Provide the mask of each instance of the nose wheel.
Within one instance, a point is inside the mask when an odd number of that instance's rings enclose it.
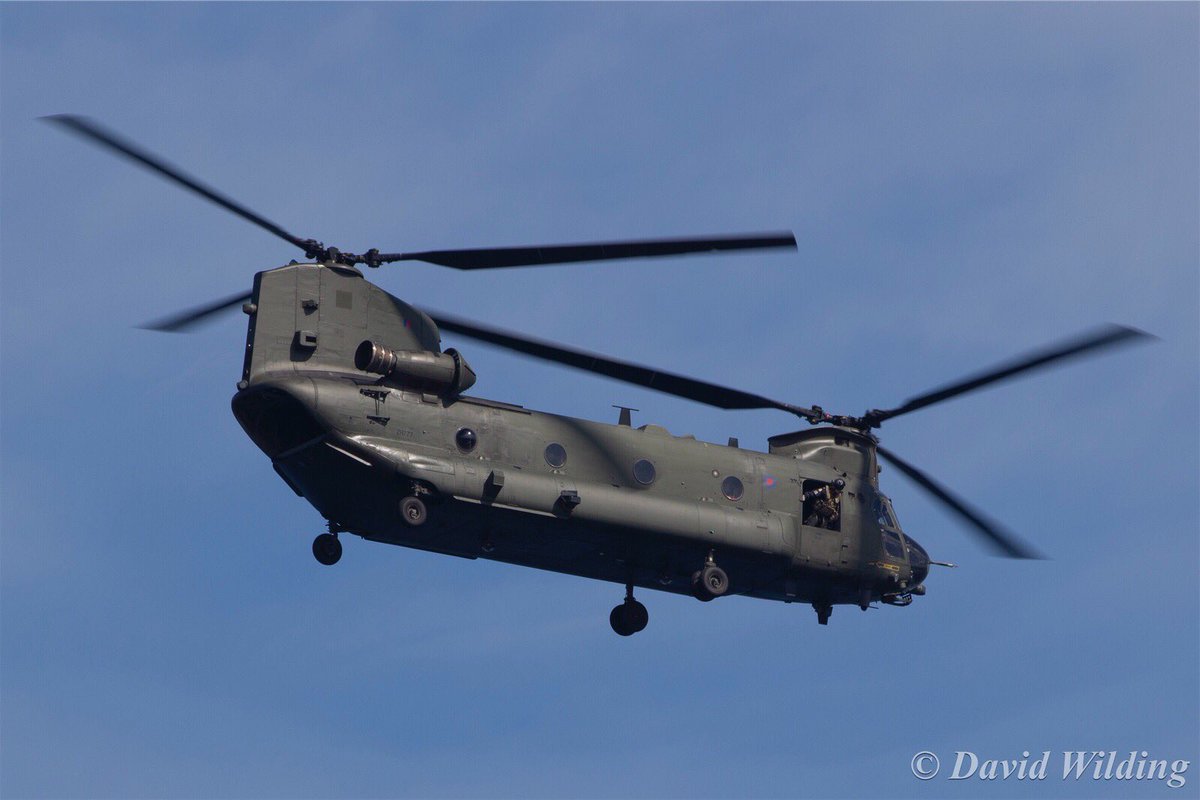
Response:
[[[630,636],[645,629],[648,623],[649,615],[644,605],[634,599],[632,584],[627,584],[627,590],[625,599],[623,603],[613,608],[610,614],[610,624],[615,633],[621,636]]]
[[[335,533],[322,533],[315,538],[312,545],[313,555],[320,564],[331,566],[338,562],[342,554],[342,545]]]

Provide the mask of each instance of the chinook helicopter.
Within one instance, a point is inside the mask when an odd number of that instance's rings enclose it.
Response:
[[[410,305],[366,280],[358,267],[413,260],[467,270],[773,248],[797,248],[791,233],[523,247],[356,254],[297,237],[143,149],[83,116],[57,115],[45,119],[135,162],[291,243],[309,259],[256,273],[252,289],[149,324],[156,331],[181,331],[239,304],[249,318],[242,372],[231,406],[236,419],[285,483],[325,518],[328,529],[313,540],[312,553],[321,564],[336,565],[342,554],[341,534],[471,559],[484,558],[622,584],[626,595],[608,617],[613,631],[625,637],[645,629],[649,616],[634,588],[688,594],[704,602],[733,595],[811,605],[823,626],[836,606],[908,605],[926,592],[925,581],[934,560],[901,526],[878,482],[880,457],[916,483],[1006,557],[1038,558],[1036,551],[883,445],[873,433],[883,422],[1010,378],[1149,336],[1138,330],[1112,324],[910,399],[897,407],[850,415],[835,414],[531,338]],[[622,409],[616,425],[556,415],[467,394],[477,377],[459,351],[440,348],[444,331],[723,409],[778,409],[816,427],[772,436],[765,452],[671,435],[658,425],[632,426],[630,409]]]

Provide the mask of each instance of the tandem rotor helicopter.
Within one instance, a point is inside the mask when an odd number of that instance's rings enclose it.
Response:
[[[1007,557],[1036,558],[1036,552],[880,443],[874,432],[883,422],[1009,378],[1149,336],[1132,328],[1111,325],[918,396],[892,409],[872,409],[858,416],[834,414],[542,341],[411,306],[367,281],[357,267],[412,260],[469,270],[797,246],[791,233],[542,246],[354,254],[294,235],[93,121],[70,114],[44,119],[124,156],[283,239],[303,251],[307,260],[256,273],[252,289],[153,323],[152,329],[176,332],[237,305],[250,317],[242,371],[231,406],[237,420],[285,483],[328,521],[311,546],[318,562],[333,566],[341,557],[343,532],[369,540],[473,559],[484,558],[622,584],[626,598],[609,613],[612,630],[625,637],[645,629],[649,612],[634,596],[635,587],[692,595],[703,602],[730,595],[811,604],[823,626],[837,604],[906,606],[926,592],[924,582],[935,561],[898,523],[890,501],[878,486],[879,457],[891,463]],[[440,330],[724,409],[779,409],[816,426],[770,437],[767,452],[676,437],[657,425],[632,426],[628,408],[615,425],[571,418],[468,395],[477,377],[459,351],[441,349]]]

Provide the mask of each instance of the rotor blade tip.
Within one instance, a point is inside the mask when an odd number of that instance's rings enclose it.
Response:
[[[171,324],[156,323],[152,322],[138,324],[133,326],[135,329],[167,333],[181,333],[183,332],[179,326]]]
[[[87,118],[82,116],[71,114],[58,113],[58,114],[39,115],[38,119],[48,122],[64,125],[71,127],[79,127],[87,122]]]
[[[1049,556],[1043,554],[1037,551],[1029,549],[1023,549],[1016,552],[1006,553],[1007,556],[1018,559],[1033,561],[1047,561],[1051,560]]]
[[[1116,327],[1124,331],[1127,338],[1144,339],[1150,341],[1161,341],[1161,337],[1141,329],[1131,326],[1117,324]]]

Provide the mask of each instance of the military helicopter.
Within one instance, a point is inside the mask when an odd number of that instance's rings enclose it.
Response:
[[[44,118],[141,165],[291,243],[309,259],[256,273],[252,289],[152,323],[153,330],[181,331],[239,304],[249,318],[242,372],[232,403],[234,416],[286,484],[325,517],[328,529],[313,540],[313,555],[324,566],[337,563],[342,553],[340,534],[472,559],[484,558],[623,584],[626,595],[608,617],[613,631],[625,637],[645,629],[649,616],[634,588],[689,594],[704,602],[731,595],[810,604],[824,626],[836,604],[907,606],[927,591],[924,582],[935,560],[901,526],[878,482],[880,457],[916,483],[1006,557],[1037,558],[1038,552],[880,443],[873,431],[889,420],[1019,375],[1150,336],[1135,329],[1112,324],[915,397],[894,408],[843,416],[611,358],[414,307],[367,281],[358,267],[412,260],[469,270],[797,246],[791,233],[522,247],[356,254],[297,237],[96,122],[74,115]],[[630,409],[622,409],[616,425],[556,415],[466,394],[477,379],[461,352],[441,348],[441,330],[723,409],[779,409],[817,427],[771,436],[766,452],[671,435],[658,425],[632,426]]]

